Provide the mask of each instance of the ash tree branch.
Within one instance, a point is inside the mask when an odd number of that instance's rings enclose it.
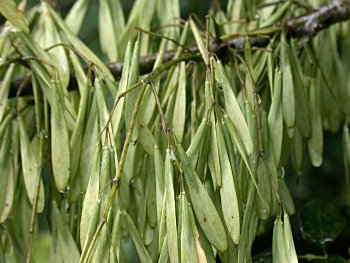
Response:
[[[287,32],[289,37],[299,39],[302,41],[306,41],[313,37],[322,30],[334,24],[345,21],[350,20],[350,0],[333,0],[328,3],[318,7],[306,14],[299,17],[293,18],[277,26],[280,26]],[[242,36],[235,39],[221,42],[220,44],[212,43],[210,46],[210,50],[222,58],[226,57],[228,47],[229,48],[237,50],[242,50],[246,36]],[[31,81],[23,82],[24,79],[15,79],[11,84],[10,97],[14,97],[16,94],[20,86],[22,87],[21,95],[32,95]],[[152,71],[155,62],[158,55],[157,53],[152,55],[142,57],[140,61],[140,75],[146,74]],[[265,36],[250,36],[249,39],[252,47],[263,47],[267,46],[270,40],[269,36],[263,35]],[[116,79],[120,78],[123,67],[123,62],[116,62],[106,64]],[[74,72],[71,72],[69,88],[71,91],[77,88],[77,82]],[[176,51],[170,51],[164,52],[163,63],[167,62],[173,59]],[[198,47],[196,46],[192,46],[191,51],[198,54],[198,56],[191,56],[190,60],[201,60]]]

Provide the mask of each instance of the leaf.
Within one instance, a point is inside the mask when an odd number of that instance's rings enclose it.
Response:
[[[210,243],[220,251],[225,251],[228,247],[227,239],[224,227],[214,205],[204,187],[198,177],[191,164],[191,161],[186,154],[184,150],[180,144],[176,144],[177,151],[178,151],[181,164],[185,174],[184,178],[186,183],[195,214],[199,223]]]
[[[0,13],[7,19],[15,26],[19,29],[26,33],[29,33],[29,29],[28,22],[22,12],[16,5],[16,3],[12,0],[1,0],[0,3]]]
[[[308,241],[318,246],[322,246],[325,244],[333,242],[337,238],[344,228],[346,223],[345,219],[339,212],[336,206],[331,203],[326,201],[317,200],[313,200],[309,202],[302,208],[300,218],[301,230],[303,238]]]
[[[216,65],[215,72],[215,77],[222,87],[224,92],[225,104],[227,113],[234,125],[239,135],[242,140],[243,144],[248,155],[253,152],[253,145],[252,141],[247,124],[245,120],[242,112],[239,106],[236,98],[234,94],[231,86],[227,78],[224,67],[219,60]]]

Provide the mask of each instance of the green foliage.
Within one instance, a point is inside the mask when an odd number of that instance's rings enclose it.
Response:
[[[322,201],[313,200],[306,204],[303,208],[300,215],[302,232],[304,239],[317,245],[322,246],[328,244],[332,242],[337,238],[344,228],[346,220],[343,216],[341,216],[337,208],[333,204]]]
[[[182,21],[180,0],[136,0],[128,14],[119,0],[98,0],[98,34],[99,50],[95,52],[79,38],[79,33],[86,29],[84,22],[91,3],[85,0],[75,1],[71,8],[60,13],[58,6],[43,0],[38,6],[28,7],[23,0],[18,9],[13,1],[0,1],[0,12],[7,19],[0,33],[0,232],[0,262],[64,262],[134,262],[136,257],[141,262],[297,262],[304,259],[316,262],[345,262],[341,256],[328,256],[326,243],[334,242],[346,230],[346,221],[339,208],[349,209],[350,200],[350,88],[348,39],[350,35],[348,23],[337,24],[319,33],[324,23],[333,23],[350,18],[350,7],[348,1],[333,1],[313,13],[315,6],[301,1],[213,1],[205,24],[194,14]],[[324,161],[324,132],[342,133],[345,174],[336,174],[345,182],[338,207],[328,201],[310,201],[302,209],[294,203],[288,178],[293,176],[290,166],[302,177],[305,159],[318,168]],[[292,214],[300,214],[301,231],[305,240],[321,247],[323,255],[300,254]],[[254,243],[265,234],[270,241],[268,250],[255,256]]]

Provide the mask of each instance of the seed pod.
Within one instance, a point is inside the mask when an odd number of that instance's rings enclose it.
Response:
[[[287,262],[292,263],[298,263],[298,260],[295,248],[290,224],[289,217],[287,213],[284,213],[284,217],[283,224],[284,232],[285,250]]]
[[[166,195],[167,195],[166,189],[165,189],[163,202],[162,203],[160,218],[158,225],[159,227],[159,244],[158,246],[160,254],[163,250],[165,245],[166,244],[164,243],[169,244],[166,242],[165,242],[167,233],[166,232],[166,221],[167,205],[166,201],[167,201]],[[168,247],[166,247],[167,252],[168,251]],[[169,252],[166,253],[169,254]]]
[[[57,207],[55,200],[52,204],[52,216],[53,228],[56,229],[58,236],[57,244],[55,244],[59,247],[63,261],[64,262],[79,262],[80,254],[77,247],[75,242],[68,228],[66,223],[63,218],[61,213]]]
[[[38,194],[37,212],[39,213],[43,211],[45,203],[44,188],[41,176],[41,167],[38,167],[38,156],[35,155],[29,141],[28,135],[25,129],[23,121],[21,118],[18,118],[19,130],[20,145],[22,162],[22,168],[24,179],[25,185],[30,202],[33,206],[37,194]],[[37,185],[39,185],[39,191],[37,192]],[[38,180],[41,182],[38,184]]]
[[[129,42],[126,49],[125,54],[125,56],[123,64],[123,69],[118,89],[118,95],[125,91],[130,84],[129,83],[130,67],[132,54],[131,49],[131,43]],[[116,136],[121,122],[122,115],[124,108],[124,101],[125,101],[124,97],[119,100],[119,101],[115,101],[113,106],[114,111],[111,119],[112,125],[112,127],[115,127],[113,131],[114,133],[113,132],[114,137]]]
[[[167,192],[166,197],[167,202],[166,209],[166,223],[168,243],[168,247],[170,259],[171,262],[179,262],[178,244],[177,229],[176,214],[174,193],[173,180],[173,175],[172,166],[170,158],[170,151],[169,147],[166,152],[165,161],[165,168],[164,172],[165,182],[165,188]]]
[[[156,107],[156,101],[151,87],[147,87],[146,90],[140,105],[139,115],[138,116],[138,120],[140,125],[149,125],[155,111]],[[159,52],[156,60],[153,67],[153,70],[156,70],[163,62],[164,51],[160,50]],[[157,93],[158,94],[161,82],[161,78],[156,78],[153,82],[154,88]]]
[[[169,262],[169,257],[168,244],[168,240],[166,235],[165,234],[164,241],[164,242],[161,249],[159,259],[158,258],[158,263],[165,263]]]
[[[11,211],[13,205],[15,194],[16,185],[14,184],[16,183],[20,166],[18,159],[20,154],[19,153],[20,149],[19,144],[20,143],[19,139],[18,122],[12,122],[10,134],[12,135],[11,139],[5,139],[10,140],[12,145],[11,149],[12,153],[10,156],[11,160],[8,173],[11,176],[8,176],[7,181],[3,180],[6,185],[6,189],[4,189],[4,194],[1,205],[0,210],[0,223],[4,223],[8,216]],[[0,164],[1,167],[6,167],[1,164]],[[6,174],[5,172],[1,174]]]
[[[142,263],[152,263],[152,259],[151,259],[149,254],[144,246],[144,245],[137,229],[134,223],[131,218],[127,212],[123,212],[122,214],[124,217],[129,230],[131,236],[134,242],[137,252]]]
[[[72,52],[70,54],[71,61],[75,71],[78,83],[80,93],[80,97],[78,113],[75,124],[70,141],[70,148],[75,150],[70,152],[71,153],[70,160],[71,168],[71,172],[70,181],[75,183],[79,186],[77,191],[79,195],[81,191],[80,178],[83,175],[77,171],[79,171],[79,164],[81,160],[82,152],[87,150],[85,149],[89,147],[83,147],[84,139],[84,131],[87,127],[88,123],[88,113],[91,106],[91,92],[92,86],[90,82],[85,75],[82,67],[79,61],[77,56]],[[89,139],[89,143],[91,146],[91,142]],[[91,132],[91,130],[87,132],[85,133]]]
[[[65,94],[68,94],[67,89],[69,82],[70,76],[70,72],[68,59],[65,50],[63,46],[58,46],[53,49],[49,49],[48,53],[50,56],[50,63],[54,64],[55,68],[58,72],[59,78],[61,82],[61,87]],[[42,14],[44,30],[44,41],[43,46],[46,48],[53,46],[53,45],[62,43],[61,37],[55,24],[47,8],[49,3],[43,2],[42,5]]]
[[[270,90],[271,94],[274,94],[274,89],[275,85],[274,80],[276,76],[275,77],[276,69],[277,69],[275,63],[274,55],[273,52],[269,52],[268,54],[267,63],[267,73],[269,81]],[[272,44],[269,44],[268,47],[269,48],[273,50],[273,48]]]
[[[67,127],[66,120],[64,115],[63,96],[60,83],[56,78],[51,81],[52,96],[51,103],[51,118],[50,122],[51,126],[51,158],[53,174],[56,186],[59,191],[64,192],[67,186],[69,180],[70,174],[70,152],[69,135]]]
[[[92,101],[88,115],[83,137],[82,142],[81,150],[81,154],[79,162],[79,176],[81,191],[86,191],[90,178],[91,170],[92,172],[94,162],[91,161],[91,156],[94,156],[99,138],[100,134],[99,132],[97,100],[96,96],[91,95],[94,97]]]
[[[220,194],[223,214],[229,234],[236,246],[239,242],[240,234],[240,219],[238,202],[235,183],[234,184],[233,173],[231,167],[229,158],[227,153],[226,146],[223,133],[222,128],[219,122],[216,127],[220,162],[222,177],[222,185],[220,189]]]
[[[128,80],[128,86],[131,86],[138,82],[139,78],[140,48],[140,40],[138,37],[135,43],[130,64],[130,66]],[[125,127],[129,127],[132,116],[132,114],[138,94],[138,90],[136,90],[129,92],[125,97],[125,113],[124,111],[125,119]],[[138,135],[137,134],[137,130],[135,126],[134,131],[134,136]]]
[[[0,122],[2,125],[3,118],[5,113],[8,106],[7,104],[8,100],[8,97],[11,85],[11,82],[15,67],[15,64],[11,64],[6,72],[5,76],[1,83],[0,96]],[[1,137],[1,132],[0,134],[0,139]]]
[[[2,211],[6,206],[5,202],[7,195],[8,180],[9,182],[13,176],[12,172],[13,172],[12,166],[11,153],[12,142],[11,133],[12,132],[11,125],[8,125],[6,131],[2,140],[3,143],[1,144],[0,153],[0,174],[2,175],[2,179],[0,181],[0,211]],[[3,213],[1,212],[0,216]]]
[[[283,261],[284,257],[283,252],[284,254],[284,240],[282,240],[280,239],[281,233],[281,229],[283,234],[283,228],[282,224],[283,224],[279,217],[276,217],[276,219],[274,222],[273,232],[272,249],[272,262],[275,263],[287,262],[288,261]]]
[[[302,66],[298,57],[297,44],[296,40],[291,39],[290,59],[294,77],[295,81],[295,86],[294,84],[295,92],[295,104],[298,106],[295,108],[296,112],[295,114],[296,124],[298,127],[304,138],[308,138],[311,133],[311,126],[310,109],[309,107],[310,103],[306,91],[306,76],[304,75]]]
[[[283,75],[283,88],[282,103],[283,117],[285,122],[288,129],[288,135],[291,139],[294,135],[295,115],[295,97],[294,90],[293,77],[291,69],[291,65],[289,59],[289,46],[287,42],[285,34],[282,34],[281,39],[281,46],[280,50],[281,62],[281,66]]]
[[[200,52],[205,63],[207,66],[209,63],[209,61],[207,51],[203,40],[201,36],[201,34],[199,30],[193,20],[190,17],[190,26],[194,36]]]
[[[182,142],[185,127],[186,119],[186,66],[184,62],[183,61],[180,65],[180,70],[178,83],[176,93],[175,103],[174,107],[174,111],[173,115],[172,122],[173,131],[179,142]]]
[[[198,262],[203,263],[207,263],[207,262],[211,263],[215,263],[215,258],[213,248],[207,239],[206,239],[205,235],[201,229],[197,227],[192,208],[189,203],[188,209],[189,207],[189,214],[191,222],[192,232],[193,230],[193,235],[195,239],[195,243],[196,247]]]
[[[158,147],[155,143],[154,150],[154,164],[155,168],[156,184],[156,191],[157,211],[157,216],[159,231],[160,233],[160,222],[164,197],[164,164]]]
[[[321,165],[323,160],[323,132],[321,112],[320,97],[320,90],[319,85],[316,85],[315,81],[311,79],[310,95],[310,99],[311,117],[312,115],[311,123],[312,127],[311,136],[308,142],[308,147],[310,159],[313,165],[317,167]]]
[[[252,141],[247,124],[245,120],[242,112],[239,106],[235,96],[232,90],[232,88],[228,80],[222,63],[219,60],[216,65],[215,77],[222,87],[223,88],[226,108],[227,114],[234,125],[240,138],[242,141],[245,150],[248,155],[253,152],[253,145]]]
[[[148,127],[144,125],[140,124],[139,126],[138,124],[138,133],[139,131],[138,139],[140,142],[144,150],[151,156],[155,155],[154,154],[154,151],[155,139],[152,133]]]
[[[98,17],[99,19],[99,37],[100,45],[102,50],[108,57],[110,61],[116,61],[118,58],[118,48],[117,33],[115,30],[114,22],[115,15],[112,10],[110,5],[113,1],[104,0],[100,0],[99,3],[100,4]],[[118,3],[120,1],[114,1]]]
[[[252,241],[251,237],[254,233],[254,226],[257,221],[257,216],[254,208],[255,204],[256,196],[256,189],[251,179],[249,185],[248,196],[246,206],[243,217],[242,221],[241,236],[240,242],[238,246],[238,258],[237,262],[247,262],[251,256],[251,249]],[[256,225],[255,228],[256,230]]]
[[[119,258],[120,245],[121,239],[121,231],[122,233],[121,224],[121,215],[120,211],[117,211],[116,214],[115,218],[113,221],[113,226],[111,236],[111,247],[114,251],[114,252],[117,256]]]
[[[181,262],[190,263],[194,262],[198,262],[196,249],[195,242],[192,232],[191,220],[190,215],[189,208],[189,204],[187,200],[186,195],[187,194],[183,193],[181,195],[181,213],[182,217],[181,224]]]
[[[184,177],[193,207],[198,221],[210,243],[220,251],[224,251],[227,249],[228,245],[225,231],[219,216],[209,196],[198,177],[191,164],[191,161],[186,154],[184,150],[180,144],[176,144],[177,149],[182,167],[185,175]],[[204,202],[206,205],[202,206]]]
[[[300,130],[299,132],[299,128],[296,128],[295,130],[294,137],[291,142],[292,142],[291,149],[291,153],[292,161],[294,168],[298,175],[301,175],[302,173],[304,157],[304,144],[302,136]]]
[[[194,136],[191,140],[191,143],[189,147],[186,152],[186,153],[191,160],[193,168],[194,167],[196,167],[197,162],[200,152],[201,147],[206,133],[207,127],[207,119],[205,116],[202,121],[197,130]]]
[[[97,223],[92,220],[97,208],[99,210],[99,185],[100,185],[99,178],[100,172],[101,152],[101,148],[102,147],[98,146],[95,151],[92,169],[90,173],[90,177],[87,189],[85,195],[83,203],[81,219],[80,226],[80,243],[86,245],[86,241],[88,245],[91,240],[87,240],[89,231],[90,227],[93,232],[97,225]]]
[[[261,28],[269,26],[275,24],[276,22],[281,20],[287,12],[290,5],[290,2],[285,2],[280,8],[279,6],[276,12],[275,12],[270,16],[269,16],[267,20],[263,22],[260,26]]]
[[[273,151],[275,155],[275,160],[277,164],[279,164],[281,155],[283,135],[283,130],[282,97],[282,74],[280,70],[276,68],[275,75],[273,91],[273,94],[271,94],[272,100],[271,106],[268,117],[268,121],[272,140],[273,147]]]
[[[97,241],[95,246],[96,246],[91,262],[110,262],[109,257],[109,253],[106,253],[106,251],[109,251],[109,240],[108,226],[105,224],[104,224],[100,233]]]
[[[211,151],[209,155],[209,159],[208,161],[209,167],[212,177],[214,188],[215,190],[221,187],[222,185],[221,170],[219,156],[218,147],[218,143],[216,130],[215,119],[214,115],[212,114],[210,119],[211,123],[211,139],[210,141]]]
[[[147,219],[148,223],[152,228],[156,227],[158,222],[157,219],[157,198],[156,193],[157,195],[156,186],[156,181],[154,167],[153,163],[149,159],[148,164],[146,169],[149,169],[149,173],[146,180],[146,192],[145,196],[147,204],[147,210],[146,208],[147,214]],[[147,170],[146,173],[147,175]]]
[[[106,99],[104,93],[105,86],[104,83],[103,78],[102,80],[99,76],[97,77],[96,78],[94,83],[95,89],[95,95],[97,99],[98,111],[99,120],[100,124],[101,131],[103,130],[108,121],[109,116],[109,112],[108,112]],[[109,127],[107,128],[112,130],[112,127]]]
[[[291,215],[295,213],[295,206],[292,198],[288,188],[283,179],[279,179],[278,182],[278,189],[280,197],[282,201],[284,207],[286,211],[289,215]]]
[[[87,59],[94,64],[98,66],[98,67],[105,76],[111,79],[113,79],[113,77],[108,68],[82,41],[76,36],[75,36],[60,16],[53,8],[48,5],[46,7],[48,11],[56,23],[59,28],[61,29],[65,36],[68,42],[77,50]]]
[[[88,0],[77,0],[70,9],[68,13],[65,18],[65,22],[73,33],[77,36],[79,32],[85,16],[89,6],[90,1]]]

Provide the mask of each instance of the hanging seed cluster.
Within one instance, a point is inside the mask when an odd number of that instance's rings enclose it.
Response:
[[[50,241],[49,262],[128,262],[135,250],[141,262],[217,262],[252,262],[251,248],[258,231],[263,232],[271,218],[275,218],[272,241],[273,262],[298,262],[288,216],[295,213],[294,204],[284,179],[284,168],[290,159],[296,172],[301,175],[307,153],[314,167],[322,164],[324,131],[337,132],[343,130],[346,189],[350,194],[350,138],[348,125],[350,118],[350,79],[346,72],[350,69],[342,63],[350,59],[346,39],[349,35],[349,24],[338,24],[310,39],[299,40],[290,38],[282,23],[305,12],[296,2],[289,1],[260,6],[260,1],[229,0],[225,8],[215,5],[210,9],[206,28],[194,15],[186,21],[181,21],[179,0],[137,0],[126,20],[120,1],[99,0],[98,31],[101,50],[108,61],[124,61],[120,79],[115,78],[106,64],[77,37],[82,28],[90,0],[77,0],[64,19],[44,0],[39,7],[27,8],[25,0],[18,7],[26,12],[21,13],[12,0],[0,3],[0,11],[8,19],[0,34],[1,75],[0,107],[0,263],[8,256],[19,262],[34,262],[36,258],[35,248],[45,233]],[[246,35],[238,50],[228,47],[224,56],[212,52],[212,44],[237,38]],[[153,69],[148,75],[139,75],[145,55],[157,54]],[[265,48],[254,48],[248,36],[270,38]],[[13,96],[14,79],[22,80]],[[169,50],[175,50],[170,61],[166,57]],[[25,87],[29,81],[32,92],[28,94]],[[135,26],[143,29],[142,33],[135,32]],[[193,44],[197,47],[195,53],[189,49]]]

